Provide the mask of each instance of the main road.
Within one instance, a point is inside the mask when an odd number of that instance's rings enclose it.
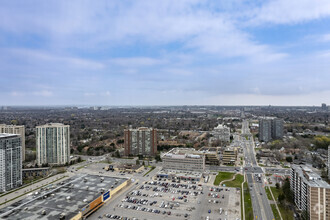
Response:
[[[245,159],[245,165],[244,170],[246,174],[247,178],[248,185],[250,189],[251,198],[253,207],[254,219],[263,220],[273,220],[274,218],[264,187],[263,177],[262,179],[263,170],[259,167],[255,157],[253,136],[251,134],[249,128],[249,122],[245,120],[242,124],[242,145],[244,153]]]

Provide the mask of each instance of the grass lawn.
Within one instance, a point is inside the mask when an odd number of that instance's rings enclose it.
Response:
[[[234,175],[234,173],[226,172],[219,172],[215,179],[214,184],[215,185],[219,185],[221,181],[222,182],[224,180],[232,179]]]
[[[230,187],[241,188],[241,184],[244,182],[244,178],[243,175],[239,174],[238,173],[233,181],[231,181],[223,183],[227,186],[225,187]]]
[[[280,210],[283,220],[294,220],[293,214],[294,215],[293,211],[289,209],[285,209],[282,205],[278,204],[278,206]]]
[[[285,220],[292,220],[294,219],[293,214],[294,214],[292,210],[286,209],[280,204],[278,202],[278,206],[280,210],[282,217]],[[278,197],[280,193],[280,189],[278,189],[275,187],[270,187],[275,199],[277,200]]]
[[[270,187],[271,190],[276,201],[280,193],[280,189],[278,189],[275,187]]]
[[[265,189],[267,196],[269,200],[273,200],[273,199],[271,195],[269,187],[265,187]]]
[[[276,208],[276,205],[275,204],[271,204],[272,211],[274,215],[275,220],[280,220],[280,216]]]
[[[244,194],[244,198],[245,214],[245,218],[246,220],[250,220],[254,219],[252,203],[250,194],[248,186],[247,182],[246,184],[245,182],[243,186],[244,188],[243,192]]]

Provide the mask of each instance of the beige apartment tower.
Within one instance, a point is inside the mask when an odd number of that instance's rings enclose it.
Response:
[[[0,133],[16,134],[20,135],[22,150],[21,149],[22,157],[22,161],[25,161],[25,126],[23,125],[12,125],[0,124]]]
[[[37,162],[39,165],[46,164],[59,165],[63,165],[70,162],[70,129],[69,125],[65,125],[60,123],[52,123],[36,127],[36,134],[37,156]]]
[[[292,165],[291,170],[290,187],[293,193],[294,202],[299,210],[305,215],[307,219],[314,220],[330,220],[330,185],[321,179],[319,175],[315,173],[309,168],[305,166]]]
[[[143,127],[139,127],[141,128],[133,129],[125,129],[124,132],[124,144],[125,150],[124,152],[125,156],[133,155],[154,156],[156,155],[157,151],[157,133],[156,129]]]

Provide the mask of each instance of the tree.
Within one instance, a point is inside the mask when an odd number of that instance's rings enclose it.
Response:
[[[279,183],[277,183],[275,184],[276,188],[277,189],[281,188],[280,187]]]
[[[294,161],[293,160],[291,156],[287,157],[286,156],[286,161],[290,163]]]
[[[145,161],[144,162],[143,160],[142,165],[145,166]]]
[[[160,161],[161,163],[162,160],[159,154],[155,156],[155,160],[159,162]]]
[[[77,161],[78,163],[82,162],[82,158],[80,157],[78,157]]]
[[[118,149],[115,153],[115,157],[120,158],[121,157],[119,152]]]
[[[136,165],[140,165],[140,164],[139,160],[136,160]]]

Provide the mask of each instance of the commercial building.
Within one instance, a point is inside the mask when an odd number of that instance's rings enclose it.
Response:
[[[230,142],[230,128],[224,125],[220,124],[216,127],[215,127],[211,133],[215,139],[225,142]]]
[[[64,125],[60,123],[52,123],[36,127],[36,134],[37,156],[37,162],[40,166],[42,164],[63,165],[70,162],[70,129],[69,125]]]
[[[236,163],[237,159],[238,152],[237,148],[233,147],[229,147],[225,149],[222,154],[222,163],[225,165],[234,165]]]
[[[200,149],[196,153],[198,154],[205,155],[205,164],[210,165],[220,165],[220,160],[218,147],[204,147]]]
[[[22,152],[21,140],[20,135],[14,134],[0,134],[0,192],[8,191],[22,185]]]
[[[49,185],[20,201],[0,210],[0,219],[7,219],[11,220],[22,219],[38,219],[42,220],[65,219],[78,220],[85,219],[111,199],[113,195],[114,195],[127,186],[130,182],[130,180],[125,178],[117,178],[104,176],[94,175],[79,174],[58,184]]]
[[[193,149],[187,148],[175,148],[169,151],[169,152],[162,155],[163,167],[165,169],[171,170],[192,171],[203,172],[205,169],[205,156],[197,152]]]
[[[298,209],[302,211],[307,218],[312,220],[316,219],[323,220],[330,220],[330,185],[321,179],[321,177],[306,166],[298,165],[291,165],[291,170],[290,187],[293,193],[294,201]]]
[[[16,134],[20,135],[21,140],[22,152],[22,160],[25,161],[25,126],[23,125],[12,125],[0,124],[0,133]]]
[[[124,148],[125,146],[124,152],[125,156],[136,155],[151,156],[155,156],[157,152],[157,133],[156,129],[143,127],[139,127],[141,128],[133,129],[125,129],[124,132]]]
[[[272,140],[273,139],[279,139],[283,138],[283,129],[284,123],[282,119],[274,118],[263,118],[259,120],[259,140],[261,141],[268,142]]]

